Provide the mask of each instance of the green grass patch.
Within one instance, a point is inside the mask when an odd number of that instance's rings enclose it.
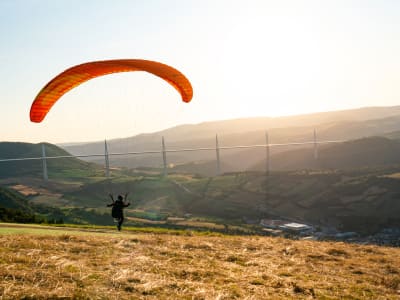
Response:
[[[52,235],[67,234],[83,234],[87,235],[88,233],[92,234],[113,234],[117,227],[113,226],[92,225],[86,224],[50,224],[46,225],[22,224],[0,223],[0,234],[48,234]],[[122,232],[115,232],[115,234],[149,233],[156,234],[165,234],[187,236],[223,236],[224,234],[216,232],[204,231],[196,230],[174,229],[158,227],[142,227],[124,226]]]

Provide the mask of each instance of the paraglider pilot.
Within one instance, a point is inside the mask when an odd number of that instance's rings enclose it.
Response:
[[[126,193],[124,198],[122,195],[118,195],[116,202],[115,200],[114,202],[114,198],[112,194],[109,194],[110,197],[112,201],[112,203],[107,205],[107,207],[112,207],[112,217],[117,220],[117,227],[120,232],[121,228],[121,227],[124,220],[123,210],[124,208],[129,206],[131,202],[125,203],[125,202],[129,193]]]

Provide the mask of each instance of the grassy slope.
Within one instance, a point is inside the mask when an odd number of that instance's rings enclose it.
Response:
[[[149,299],[230,299],[241,298],[264,299],[398,299],[400,286],[400,249],[372,246],[351,245],[342,243],[295,241],[280,238],[220,236],[184,236],[157,234],[96,233],[83,231],[29,229],[23,233],[8,229],[9,235],[0,234],[0,298],[49,298],[64,297],[84,299],[128,299],[145,297]]]
[[[14,191],[9,189],[0,187],[0,207],[22,210],[28,212],[33,212],[33,210],[30,206],[25,197]]]

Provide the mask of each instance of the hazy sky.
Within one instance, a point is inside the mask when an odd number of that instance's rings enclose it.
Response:
[[[186,123],[198,123],[203,121],[257,116],[276,116],[368,106],[388,106],[400,104],[400,1],[368,0],[353,1],[249,0],[243,1],[225,0],[150,0],[134,1],[70,0],[66,1],[0,0],[0,141],[55,142],[89,141],[131,136],[140,133],[151,132]],[[29,112],[32,101],[43,86],[52,78],[67,68],[83,62],[119,58],[140,58],[159,61],[171,65],[183,72],[193,84],[194,98],[188,105],[182,102],[178,93],[170,86],[155,76],[142,72],[125,73],[94,79],[63,95],[40,125],[29,121]]]

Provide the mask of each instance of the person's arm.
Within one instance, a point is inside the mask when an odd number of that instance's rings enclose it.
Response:
[[[107,204],[107,207],[115,206],[114,205],[115,202],[113,196],[111,193],[109,195],[112,201],[112,203],[111,204]]]
[[[129,194],[130,193],[126,193],[124,198],[124,202],[126,202],[127,198]],[[130,204],[130,202],[126,203],[124,203],[124,207],[128,207]]]

